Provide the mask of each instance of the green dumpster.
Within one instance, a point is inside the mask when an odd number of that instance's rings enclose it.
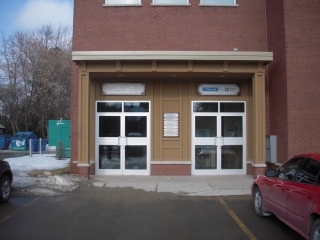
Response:
[[[69,120],[65,120],[59,119],[61,120],[49,120],[48,123],[48,147],[52,146],[57,147],[60,141],[61,142],[64,149],[65,155],[65,157],[70,157],[70,149],[71,143],[70,139],[71,135],[71,121]]]

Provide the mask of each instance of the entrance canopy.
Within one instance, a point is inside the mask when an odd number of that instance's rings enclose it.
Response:
[[[95,60],[195,60],[202,61],[200,60],[213,61],[225,60],[228,61],[256,61],[271,62],[273,59],[273,52],[255,52],[221,51],[74,51],[72,54],[72,61]]]
[[[251,52],[229,51],[74,51],[72,54],[72,60],[81,66],[85,72],[105,73],[102,76],[115,77],[128,77],[121,73],[130,72],[130,77],[155,77],[176,78],[195,77],[199,78],[216,77],[251,77],[256,72],[264,72],[264,66],[273,60],[273,52]],[[165,73],[179,73],[178,75]]]
[[[90,169],[95,162],[95,140],[94,129],[95,123],[91,118],[95,113],[95,100],[130,100],[127,95],[123,99],[119,97],[101,96],[101,85],[103,81],[120,82],[125,78],[125,83],[132,82],[140,83],[144,81],[148,83],[145,100],[151,101],[151,106],[164,107],[170,101],[169,108],[175,106],[175,101],[179,103],[176,110],[172,111],[162,109],[163,112],[172,112],[187,113],[183,119],[190,119],[190,104],[181,103],[187,99],[200,101],[195,89],[197,83],[213,82],[218,83],[228,83],[241,82],[243,91],[238,99],[247,101],[248,109],[247,115],[250,116],[247,125],[252,126],[248,131],[248,149],[245,163],[252,162],[253,167],[265,167],[265,66],[273,60],[273,52],[210,51],[73,51],[72,60],[79,66],[78,79],[79,92],[78,101],[78,139],[77,167]],[[153,138],[151,140],[152,144],[162,146],[159,153],[155,152],[158,148],[154,147],[151,159],[151,170],[159,164],[181,164],[190,165],[191,154],[183,148],[190,149],[190,139],[179,136],[179,143],[177,149],[172,150],[175,145],[166,145],[168,141]],[[188,130],[184,132],[188,137],[191,130],[189,121],[184,120],[180,127]],[[152,119],[158,119],[158,126],[162,124],[162,119],[157,110],[153,112]],[[161,136],[162,132],[158,132],[157,128],[153,128],[153,136]],[[173,152],[178,156],[171,161],[167,156],[174,156]],[[182,89],[178,91],[174,91],[174,95],[170,96],[172,89]],[[154,98],[149,94],[157,94],[158,98]],[[170,82],[178,84],[171,87]],[[175,79],[182,81],[166,81]]]

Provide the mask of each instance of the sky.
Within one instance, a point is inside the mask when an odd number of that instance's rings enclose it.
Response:
[[[44,25],[51,24],[56,27],[60,26],[65,26],[67,25],[71,27],[73,22],[73,8],[74,0],[0,0],[0,32],[4,33],[5,35],[9,35],[16,31],[21,30],[27,30],[34,29],[40,27]]]

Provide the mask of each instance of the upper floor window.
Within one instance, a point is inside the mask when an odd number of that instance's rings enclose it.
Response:
[[[200,5],[209,6],[237,6],[236,1],[237,0],[200,0]],[[135,6],[142,6],[141,0],[105,0],[105,2],[104,6],[122,5]],[[153,0],[152,5],[167,5],[180,6],[178,5],[185,6],[190,6],[189,0]]]
[[[153,0],[153,4],[155,5],[159,4],[160,5],[189,5],[189,4],[188,0]]]
[[[201,0],[201,4],[204,5],[236,5],[236,0]]]
[[[141,0],[105,0],[105,5],[141,5]]]

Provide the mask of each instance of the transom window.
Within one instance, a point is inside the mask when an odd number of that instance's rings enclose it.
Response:
[[[193,102],[193,112],[219,112],[230,113],[241,112],[245,112],[244,105],[244,103],[240,102],[239,103],[235,102],[219,102],[221,103],[215,102]]]

